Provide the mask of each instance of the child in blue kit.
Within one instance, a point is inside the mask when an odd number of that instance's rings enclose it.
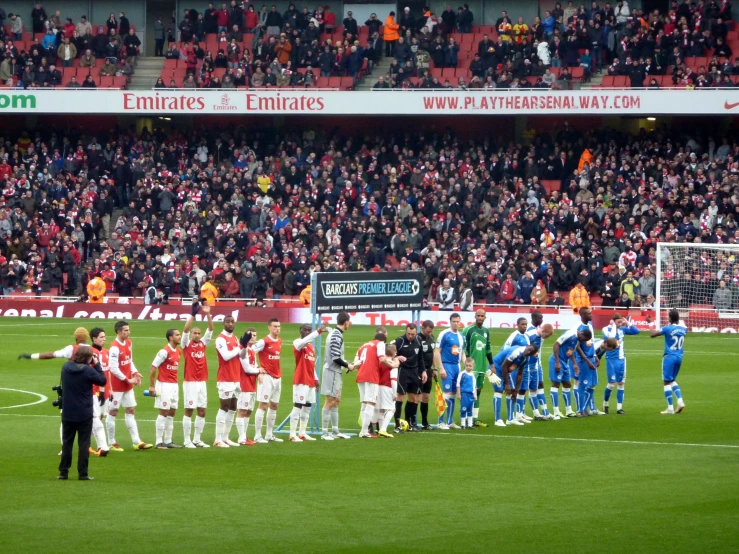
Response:
[[[462,428],[473,428],[473,407],[474,403],[477,398],[475,370],[475,361],[471,358],[466,358],[464,365],[464,371],[460,373],[457,379],[457,384],[458,398],[460,398],[460,406],[461,424]]]

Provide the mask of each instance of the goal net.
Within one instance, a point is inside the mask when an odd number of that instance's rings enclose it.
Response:
[[[668,312],[672,309],[679,310],[681,318],[691,332],[737,332],[739,328],[739,245],[691,243],[658,243],[656,260],[657,264],[655,309],[659,326],[668,324]]]

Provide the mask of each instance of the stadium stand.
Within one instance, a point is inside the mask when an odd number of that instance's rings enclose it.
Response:
[[[91,24],[84,16],[76,23],[70,18],[62,22],[57,14],[40,22],[44,31],[34,33],[26,31],[25,25],[21,25],[21,31],[16,33],[12,27],[21,14],[6,14],[10,22],[4,25],[0,22],[0,88],[48,88],[82,86],[88,75],[92,75],[97,84],[97,88],[125,88],[135,68],[136,58],[141,54],[141,42],[136,33],[136,28],[124,18],[119,22],[115,17],[103,24]],[[100,72],[106,59],[111,63],[104,74]],[[59,74],[49,70],[54,65]]]
[[[504,11],[493,25],[478,25],[469,9],[445,10],[442,14],[405,12],[397,17],[399,39],[385,42],[384,13],[363,23],[347,17],[336,26],[335,15],[321,8],[300,11],[292,7],[283,13],[268,11],[256,12],[254,6],[206,9],[201,13],[188,9],[176,29],[166,29],[176,39],[167,43],[161,87],[209,88],[316,87],[351,91],[386,57],[397,59],[374,88],[575,88],[589,82],[593,76],[606,72],[600,87],[700,88],[737,86],[739,77],[739,25],[733,22],[731,1],[712,1],[695,4],[673,2],[669,10],[648,12],[630,8],[627,1],[575,8],[570,2],[564,10],[559,3],[531,23]],[[24,27],[16,40],[12,20],[0,31],[0,49],[17,61],[0,71],[3,86],[54,86],[47,83],[23,83],[22,74],[29,57],[37,70],[43,56],[50,65],[58,56],[58,48],[68,32],[79,58],[91,47],[96,58],[114,57],[121,77],[126,77],[125,58],[137,56],[137,39],[119,35],[121,25],[116,21],[98,25],[46,21],[45,26],[54,38],[52,47],[45,46],[45,33],[27,33]],[[103,79],[101,87],[121,87],[124,81]],[[62,83],[69,83],[73,74],[63,69]],[[97,39],[100,34],[114,37],[112,44]],[[190,73],[194,82],[184,83]]]
[[[651,303],[656,241],[735,243],[739,202],[739,144],[728,138],[697,138],[677,131],[627,136],[608,129],[591,129],[586,134],[567,124],[551,133],[539,133],[529,126],[519,147],[475,140],[462,142],[450,134],[411,133],[379,139],[354,139],[320,129],[291,129],[282,134],[254,127],[234,135],[200,130],[183,133],[118,131],[98,136],[51,129],[2,137],[0,148],[0,281],[4,294],[54,293],[77,294],[96,271],[112,270],[111,294],[138,295],[151,283],[168,296],[192,296],[209,273],[223,295],[263,301],[269,298],[296,298],[308,283],[310,271],[424,269],[426,297],[433,303],[442,280],[448,278],[456,291],[471,287],[477,303],[559,302],[578,281],[584,283],[593,304],[625,305],[619,293],[630,272],[644,284],[629,305]],[[739,266],[731,258],[725,269],[731,290],[739,293]],[[716,276],[700,274],[694,278],[719,285]]]

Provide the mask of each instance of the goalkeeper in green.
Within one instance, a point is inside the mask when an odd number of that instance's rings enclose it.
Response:
[[[481,392],[485,382],[486,374],[487,370],[493,362],[492,348],[490,341],[490,333],[488,329],[484,327],[486,316],[486,312],[482,309],[477,309],[475,316],[475,325],[469,326],[463,330],[465,355],[475,361],[475,376],[477,396],[473,406],[473,424],[478,427],[487,427],[486,424],[478,420]]]

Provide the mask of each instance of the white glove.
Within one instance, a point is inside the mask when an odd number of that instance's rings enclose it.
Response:
[[[502,380],[500,379],[494,371],[490,370],[487,373],[488,378],[490,382],[493,386],[497,386],[501,384]]]

